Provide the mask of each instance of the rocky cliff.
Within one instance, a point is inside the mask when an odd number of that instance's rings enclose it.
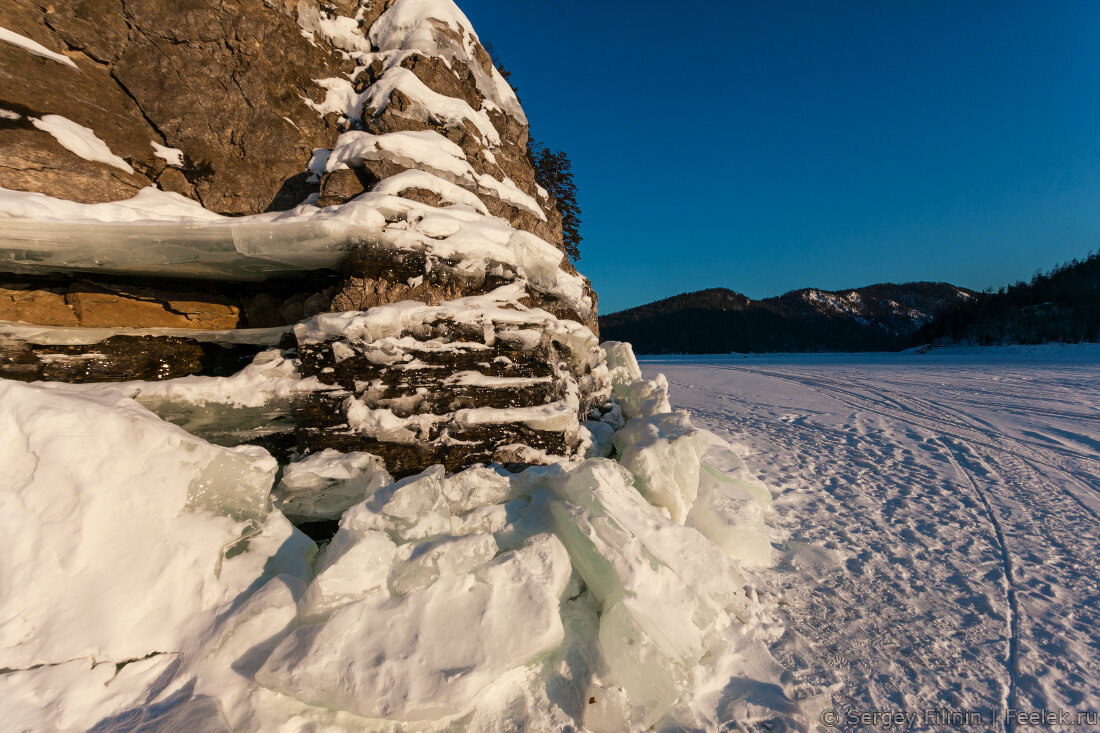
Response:
[[[100,382],[204,377],[225,379],[224,409],[255,400],[257,384],[241,372],[258,358],[284,360],[295,394],[267,406],[260,425],[238,414],[232,430],[205,420],[206,435],[224,443],[259,442],[285,459],[330,447],[375,452],[396,475],[410,475],[438,462],[452,469],[475,462],[535,463],[584,448],[580,420],[610,394],[596,336],[595,294],[563,254],[560,215],[527,161],[527,118],[465,17],[450,1],[130,0],[2,0],[0,18],[0,377],[30,381]],[[199,432],[190,406],[157,399],[158,409]]]

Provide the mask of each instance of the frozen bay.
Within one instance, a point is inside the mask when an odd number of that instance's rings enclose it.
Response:
[[[790,637],[777,654],[787,667],[815,667],[818,681],[831,689],[841,728],[859,728],[849,716],[862,712],[975,711],[984,717],[979,728],[1012,729],[1004,721],[1007,710],[1088,712],[1100,709],[1100,542],[1100,350],[1096,346],[934,350],[927,354],[814,355],[653,358],[642,363],[645,375],[667,374],[674,408],[690,408],[697,423],[749,448],[747,467],[773,488],[780,564],[761,581],[779,594]]]

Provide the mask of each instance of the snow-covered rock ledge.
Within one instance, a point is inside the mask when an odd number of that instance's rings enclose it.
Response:
[[[593,412],[588,457],[510,474],[499,466],[479,466],[449,475],[439,465],[396,483],[371,456],[323,451],[283,470],[277,493],[285,510],[349,505],[331,542],[319,549],[271,501],[279,466],[263,449],[217,447],[155,417],[115,385],[28,385],[0,380],[0,530],[6,539],[0,557],[0,694],[9,730],[334,731],[677,730],[806,729],[821,700],[796,687],[767,650],[782,632],[751,579],[772,561],[766,518],[771,494],[745,470],[736,448],[692,426],[687,413],[670,411],[664,380],[644,382],[628,344],[604,344],[615,390],[609,408]]]

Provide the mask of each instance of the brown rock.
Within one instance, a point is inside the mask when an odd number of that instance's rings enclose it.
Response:
[[[139,174],[131,174],[108,164],[85,161],[64,148],[50,135],[38,129],[4,128],[0,125],[0,187],[23,191],[41,191],[45,188],[54,197],[87,203],[127,199],[152,182]]]
[[[233,329],[239,325],[240,309],[236,306],[222,303],[179,300],[159,300],[137,297],[128,294],[78,288],[67,295],[66,300],[82,326],[90,327],[171,328],[183,328],[213,330]]]
[[[381,178],[374,176],[368,168],[359,168],[355,169],[342,169],[334,171],[325,175],[322,184],[318,205],[322,207],[342,204],[370,189]]]
[[[35,324],[65,327],[80,326],[79,320],[66,301],[63,294],[47,290],[36,290],[28,288],[14,289],[0,287],[0,320],[23,322]]]
[[[148,184],[185,195],[222,214],[245,214],[292,207],[315,193],[321,206],[344,203],[405,168],[390,161],[367,161],[358,169],[334,171],[311,183],[305,169],[315,148],[331,148],[342,129],[359,128],[375,133],[431,129],[460,146],[476,172],[511,181],[536,201],[547,218],[503,202],[471,181],[463,183],[484,201],[488,212],[561,247],[561,218],[551,200],[538,198],[534,172],[526,156],[527,124],[498,110],[488,114],[503,143],[487,154],[481,133],[470,124],[449,127],[396,91],[382,110],[368,110],[365,119],[346,119],[338,112],[322,117],[305,102],[326,96],[314,80],[348,74],[356,63],[302,36],[297,14],[362,14],[360,26],[366,30],[393,2],[383,0],[0,0],[0,23],[74,59],[80,71],[0,43],[0,106],[20,113],[19,120],[0,120],[0,185],[86,202],[124,199]],[[439,462],[454,470],[475,462],[538,462],[538,450],[561,455],[577,449],[577,431],[542,432],[519,423],[469,426],[454,411],[477,407],[531,407],[556,401],[580,389],[580,415],[606,396],[590,345],[575,355],[548,330],[531,340],[545,322],[535,318],[520,335],[511,316],[492,328],[441,318],[401,332],[407,352],[390,364],[383,345],[295,343],[293,335],[276,331],[268,341],[326,387],[250,414],[260,424],[241,430],[242,415],[228,416],[212,429],[223,440],[254,440],[259,433],[280,456],[330,447],[383,455],[391,472],[404,476]],[[219,330],[287,326],[324,311],[362,310],[408,299],[432,305],[492,290],[517,277],[507,266],[471,273],[451,261],[374,245],[349,254],[340,273],[305,273],[265,282],[233,283],[83,274],[0,277],[0,318],[48,325]],[[187,338],[122,335],[84,346],[20,343],[11,328],[0,347],[0,377],[81,382],[235,373],[262,347],[228,346]],[[431,89],[481,110],[483,99],[475,80],[493,64],[479,45],[469,66],[413,53],[401,63]],[[29,122],[45,114],[59,114],[89,128],[136,169],[133,174],[75,156]],[[380,440],[348,424],[347,397],[401,417],[430,416],[417,439]],[[522,304],[595,326],[594,314],[576,312],[568,302],[532,290]],[[183,150],[185,163],[175,168],[154,155],[152,142]],[[430,207],[443,204],[437,193],[414,187],[400,194]],[[354,82],[360,93],[383,72],[377,63]],[[188,417],[190,430],[219,421],[205,413]],[[455,379],[461,371],[523,382]],[[459,40],[454,32],[439,25],[437,38]]]
[[[137,171],[133,178],[107,170],[125,189],[104,174],[105,167],[44,143],[28,146],[8,129],[0,129],[0,185],[86,202],[119,200],[160,179],[166,163],[155,156],[151,141],[183,150],[188,163],[179,174],[167,174],[163,187],[196,198],[209,209],[230,215],[291,208],[313,191],[304,171],[314,148],[331,147],[338,133],[334,120],[326,121],[304,103],[303,98],[323,99],[323,92],[312,80],[350,72],[353,63],[309,43],[301,34],[296,19],[257,0],[224,0],[220,2],[165,0],[78,0],[64,3],[39,0],[2,0],[0,23],[53,49],[68,51],[80,71],[0,43],[0,100],[5,108],[36,114],[59,114],[90,128]]]

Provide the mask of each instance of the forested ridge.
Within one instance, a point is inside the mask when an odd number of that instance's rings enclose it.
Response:
[[[1095,252],[1083,260],[1075,260],[1046,272],[1038,272],[1029,282],[1022,281],[995,291],[989,291],[970,301],[962,302],[942,313],[914,334],[912,345],[931,343],[964,343],[982,345],[1007,344],[1035,344],[1051,342],[1075,343],[1100,341],[1100,252]]]

